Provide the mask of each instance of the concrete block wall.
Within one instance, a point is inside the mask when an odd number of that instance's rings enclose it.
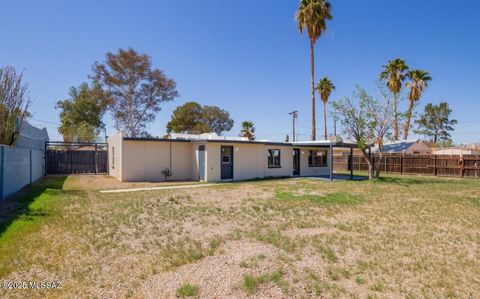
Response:
[[[13,193],[18,191],[25,186],[34,182],[44,175],[44,152],[41,150],[16,147],[12,147],[4,145],[0,145],[0,199],[2,199]]]

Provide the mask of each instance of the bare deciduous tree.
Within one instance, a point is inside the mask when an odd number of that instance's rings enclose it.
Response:
[[[19,73],[12,66],[0,67],[0,144],[5,144],[10,145],[14,143],[20,132],[21,126],[26,118],[29,114],[28,109],[31,103],[31,100],[28,94],[28,85],[23,82],[23,72]]]
[[[383,156],[383,146],[385,141],[391,139],[391,130],[394,124],[393,111],[391,102],[383,88],[379,87],[380,90],[379,95],[380,99],[376,99],[368,94],[364,89],[359,86],[353,94],[353,97],[346,97],[333,103],[332,105],[343,126],[347,138],[357,143],[358,147],[361,151],[368,164],[369,170],[368,174],[370,179],[379,177],[381,169],[378,162],[374,167],[373,159],[369,154],[369,148],[376,145],[378,146],[378,155],[381,160]]]

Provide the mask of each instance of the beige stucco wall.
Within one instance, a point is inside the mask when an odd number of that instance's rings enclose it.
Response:
[[[322,176],[329,175],[330,173],[330,157],[329,152],[330,154],[330,150],[329,148],[307,147],[299,147],[300,151],[300,176]],[[309,167],[308,163],[309,151],[310,150],[326,150],[327,152],[327,166],[321,167]]]
[[[206,179],[212,182],[221,180],[221,171],[220,154],[221,146],[233,146],[233,180],[243,180],[276,176],[291,176],[293,171],[292,148],[289,146],[282,146],[258,144],[247,143],[243,144],[237,143],[207,143],[206,148],[206,165],[207,169],[206,174]],[[268,153],[268,149],[280,149],[281,168],[268,168],[268,163],[267,159]]]
[[[138,141],[124,140],[122,149],[123,155],[123,163],[122,181],[165,181],[165,175],[161,172],[170,167],[172,174],[167,180],[188,180],[195,179],[192,164],[192,145],[188,142],[149,141]],[[171,161],[170,158],[170,151],[171,153]]]
[[[167,180],[199,180],[199,172],[198,149],[200,145],[205,145],[205,181],[216,182],[221,180],[221,169],[220,150],[223,145],[233,146],[233,180],[245,180],[259,178],[293,175],[293,147],[289,146],[248,143],[208,142],[190,142],[130,140],[124,140],[121,132],[109,137],[109,174],[122,181],[164,181],[166,177],[162,173],[166,168],[170,168],[173,175]],[[327,159],[328,166],[322,167],[308,167],[308,150],[320,149],[313,147],[299,147],[300,151],[300,176],[309,176],[328,175],[330,171],[330,159]],[[268,149],[279,149],[281,153],[281,168],[268,168]],[[113,162],[112,150],[115,146],[115,165]]]
[[[263,167],[264,169],[264,177],[285,176],[293,176],[293,150],[291,146],[282,146],[268,145],[264,145],[263,155],[264,161]],[[268,168],[268,149],[281,149],[281,168]]]
[[[122,179],[122,149],[123,133],[119,132],[111,136],[109,136],[107,140],[108,144],[108,148],[109,170],[109,175],[113,176],[121,181]]]

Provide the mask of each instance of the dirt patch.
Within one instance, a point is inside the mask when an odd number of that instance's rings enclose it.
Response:
[[[148,182],[121,182],[117,179],[108,175],[89,175],[69,175],[66,180],[64,184],[64,190],[98,190],[121,189],[137,188],[152,187],[175,186],[182,185],[190,185],[195,184],[200,182],[188,180],[186,181]]]
[[[274,257],[278,251],[273,246],[251,241],[246,239],[241,240],[228,242],[221,247],[222,252],[205,258],[197,262],[180,267],[173,272],[166,272],[149,278],[148,282],[142,286],[141,295],[149,298],[158,297],[166,298],[175,297],[175,291],[182,283],[191,283],[200,286],[200,296],[203,298],[242,298],[247,296],[240,288],[242,281],[242,276],[247,273],[258,274],[269,271],[275,263]],[[269,257],[263,261],[256,269],[247,269],[240,266],[241,262],[257,255],[263,255]],[[267,297],[276,298],[283,296],[281,290],[272,286],[264,288],[262,294]]]

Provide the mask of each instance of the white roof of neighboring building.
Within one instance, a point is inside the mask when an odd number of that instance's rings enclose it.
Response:
[[[411,139],[409,140],[404,140],[395,142],[387,143],[384,144],[384,148],[383,152],[390,153],[398,153],[403,152],[407,150],[418,142],[422,142],[421,140],[415,139]],[[375,152],[378,151],[378,147],[373,147],[371,152]]]
[[[433,151],[434,154],[439,155],[467,155],[478,154],[480,151],[478,150],[465,148],[451,147],[449,148],[438,148],[434,150]]]

